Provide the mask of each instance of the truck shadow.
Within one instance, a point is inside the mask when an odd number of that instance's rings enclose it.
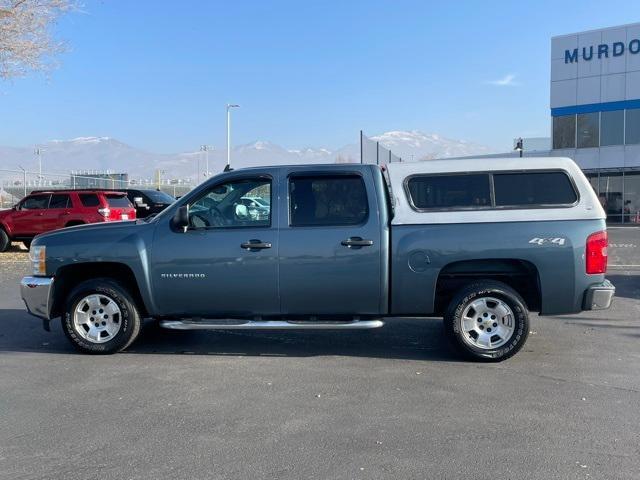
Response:
[[[615,297],[620,297],[634,299],[640,299],[640,275],[636,274],[623,275],[617,274],[607,274],[606,278],[612,282],[616,288]]]
[[[180,331],[162,329],[155,321],[146,321],[139,338],[125,353],[130,354],[249,356],[298,357],[329,356],[342,356],[455,362],[461,360],[449,346],[444,336],[441,319],[392,319],[379,329],[356,331]],[[52,354],[73,354],[77,352],[66,338],[58,320],[51,321],[52,332],[43,331],[40,320],[30,316],[23,310],[2,309],[0,313],[0,322],[4,327],[0,332],[0,353],[21,352],[34,352]]]

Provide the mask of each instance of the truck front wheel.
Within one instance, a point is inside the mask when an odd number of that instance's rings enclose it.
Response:
[[[529,324],[528,311],[524,301],[518,293],[506,284],[500,282],[487,280],[472,283],[461,289],[451,300],[444,317],[445,332],[455,347],[464,354],[474,360],[495,361],[505,360],[519,351],[525,343],[529,332]]]
[[[108,278],[98,278],[82,282],[72,290],[67,299],[62,325],[65,333],[77,349],[85,353],[98,354],[109,354],[123,350],[135,341],[140,331],[141,325],[141,319],[134,301],[125,289],[115,280]]]

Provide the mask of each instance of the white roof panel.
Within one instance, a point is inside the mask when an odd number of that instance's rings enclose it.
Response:
[[[573,160],[561,157],[529,157],[521,158],[506,157],[502,158],[480,158],[446,159],[407,163],[395,163],[387,165],[395,207],[395,212],[392,225],[412,224],[482,223],[491,222],[542,221],[594,219],[605,219],[606,215],[590,183]],[[412,175],[431,174],[480,172],[554,170],[566,171],[574,182],[579,194],[579,201],[575,206],[567,207],[496,209],[430,211],[417,211],[410,204],[405,187],[405,180]]]

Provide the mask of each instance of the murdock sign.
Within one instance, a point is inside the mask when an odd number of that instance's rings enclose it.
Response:
[[[633,39],[627,43],[623,42],[615,42],[611,44],[605,44],[593,45],[586,47],[565,50],[565,64],[581,61],[590,61],[595,58],[600,59],[614,57],[619,57],[627,53],[634,55],[640,53],[640,39]]]

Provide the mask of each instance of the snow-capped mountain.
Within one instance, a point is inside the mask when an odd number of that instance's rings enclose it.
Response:
[[[128,172],[131,178],[152,178],[157,169],[164,170],[166,178],[194,178],[204,174],[206,153],[198,151],[170,154],[152,153],[131,146],[110,137],[79,137],[69,140],[52,140],[42,145],[42,172],[97,171]],[[336,150],[317,148],[288,149],[267,141],[258,141],[234,147],[231,155],[235,168],[251,166],[285,164],[344,163],[360,161],[360,146],[355,143]],[[391,150],[406,161],[489,153],[488,147],[459,140],[448,139],[435,134],[427,134],[417,131],[391,131],[371,138]],[[19,165],[31,171],[36,171],[38,162],[31,147],[0,147],[0,168],[17,169]],[[221,172],[226,162],[226,149],[222,146],[208,151],[210,173]]]
[[[437,158],[467,156],[491,153],[488,147],[460,140],[449,139],[436,134],[426,134],[416,130],[411,131],[390,131],[371,138],[388,148],[395,154],[409,161],[412,158],[417,161]]]

